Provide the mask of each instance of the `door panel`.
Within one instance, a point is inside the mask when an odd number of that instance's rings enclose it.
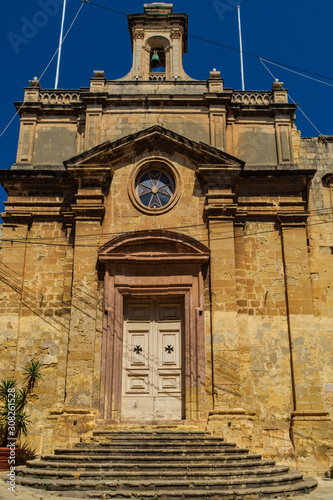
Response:
[[[135,367],[142,367],[149,368],[149,357],[146,355],[149,351],[149,328],[144,331],[139,331],[136,329],[129,328],[127,338],[128,345],[127,368],[129,369]]]
[[[128,373],[127,379],[127,383],[126,392],[129,393],[135,394],[140,393],[145,394],[149,393],[149,376],[145,374],[136,374]]]
[[[176,368],[180,368],[180,328],[175,329],[170,326],[169,328],[163,326],[158,330],[159,350],[159,370],[170,367]]]
[[[124,311],[123,364],[122,420],[182,419],[182,362],[181,304],[177,302],[154,301],[138,303],[133,301],[125,303]]]

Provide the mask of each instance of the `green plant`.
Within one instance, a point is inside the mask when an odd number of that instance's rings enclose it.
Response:
[[[14,438],[18,439],[22,435],[28,435],[28,428],[31,423],[28,414],[25,409],[28,396],[33,390],[38,381],[43,379],[41,372],[42,366],[39,362],[31,361],[24,367],[24,377],[23,381],[27,386],[17,390],[17,380],[12,378],[8,379],[3,379],[0,384],[0,424],[2,439],[1,447],[6,447],[8,443],[9,438]]]
[[[18,454],[17,456],[16,465],[21,465],[25,464],[28,460],[33,460],[37,458],[36,450],[32,448],[31,447],[27,442],[26,442],[21,445],[20,444],[20,449]]]

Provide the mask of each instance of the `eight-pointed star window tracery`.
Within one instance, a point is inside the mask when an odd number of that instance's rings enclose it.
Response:
[[[172,198],[174,191],[173,183],[167,174],[160,170],[152,170],[144,173],[139,180],[137,191],[140,202],[147,207],[153,209],[161,208],[168,204]]]

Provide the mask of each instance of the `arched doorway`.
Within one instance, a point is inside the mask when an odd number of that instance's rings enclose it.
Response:
[[[200,420],[204,411],[205,353],[203,303],[203,277],[209,258],[209,249],[197,240],[179,233],[161,230],[151,230],[129,233],[116,237],[99,249],[99,260],[105,267],[103,335],[102,346],[101,394],[100,417],[113,422],[130,421]]]

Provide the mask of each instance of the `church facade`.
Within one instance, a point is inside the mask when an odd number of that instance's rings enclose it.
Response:
[[[118,80],[107,81],[103,71],[95,71],[89,87],[73,90],[43,90],[36,79],[25,90],[24,102],[16,103],[21,122],[16,164],[0,173],[2,184],[8,194],[2,235],[0,314],[2,342],[1,374],[22,377],[22,367],[31,359],[42,362],[44,377],[30,400],[31,426],[29,440],[38,453],[51,452],[55,446],[70,445],[97,429],[148,426],[206,429],[240,445],[313,474],[325,472],[332,462],[333,359],[333,244],[332,221],[333,199],[333,146],[331,137],[302,138],[295,126],[295,105],[288,102],[288,93],[277,80],[269,91],[237,91],[225,87],[219,71],[213,70],[206,81],[193,80],[183,71],[182,58],[187,49],[187,15],[174,13],[171,4],[145,4],[143,14],[128,15],[133,57],[131,73]]]

